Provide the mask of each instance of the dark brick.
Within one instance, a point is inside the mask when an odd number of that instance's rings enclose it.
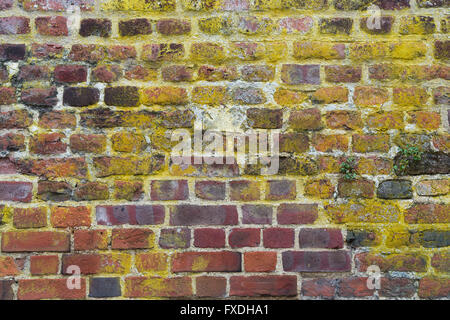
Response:
[[[320,84],[320,65],[305,65],[287,64],[283,64],[281,71],[281,79],[284,83],[293,85],[298,84]]]
[[[100,94],[98,88],[82,87],[68,87],[64,89],[63,97],[63,101],[64,105],[79,107],[89,106],[98,103]]]
[[[59,65],[61,66],[56,66],[54,72],[54,76],[56,81],[70,83],[85,82],[87,79],[87,69],[85,66],[77,65]]]
[[[322,18],[319,23],[319,27],[320,33],[324,34],[345,35],[349,35],[351,32],[353,24],[353,20],[350,18]]]
[[[408,165],[404,171],[405,172],[397,172],[397,174],[402,175],[425,175],[442,174],[446,174],[450,173],[450,155],[442,152],[425,152],[421,154],[421,160],[415,160],[411,157],[408,158]],[[402,154],[398,153],[394,159],[395,164],[399,167],[399,163],[402,158]]]
[[[23,60],[25,59],[26,52],[26,48],[25,44],[0,44],[0,61],[6,61],[10,60],[14,61]]]
[[[337,249],[343,247],[343,238],[342,233],[340,229],[310,228],[305,228],[300,230],[299,235],[299,242],[300,248],[320,248]]]
[[[79,33],[82,37],[94,36],[105,37],[109,37],[111,34],[111,27],[112,25],[110,20],[108,19],[94,19],[91,18],[87,19],[83,19],[81,20]]]
[[[380,183],[377,190],[377,197],[385,199],[409,199],[413,197],[412,187],[412,183],[408,180],[385,180]]]
[[[351,270],[351,260],[349,252],[345,251],[314,251],[310,252],[306,251],[288,251],[282,253],[283,269],[284,271],[295,272],[347,272]]]
[[[116,277],[114,278],[90,278],[89,282],[90,286],[89,291],[89,297],[98,298],[117,297],[121,296],[120,277]]]
[[[0,280],[0,300],[14,300],[14,292],[12,286],[15,283],[14,280]]]
[[[106,105],[116,106],[129,107],[133,107],[139,105],[139,92],[137,87],[129,86],[124,86],[122,87],[110,87],[105,89],[105,95],[104,100]]]
[[[170,224],[178,226],[185,225],[185,226],[198,225],[236,225],[238,222],[238,215],[236,207],[231,205],[210,206],[190,205],[184,205],[172,206],[170,209]]]
[[[225,183],[217,181],[197,181],[195,185],[195,192],[197,197],[206,200],[224,200],[225,198]]]
[[[273,207],[266,205],[242,205],[242,212],[243,216],[242,223],[245,224],[272,224]]]
[[[156,26],[156,30],[160,33],[164,35],[180,35],[189,33],[191,30],[191,26],[189,20],[169,19],[162,19],[157,22]]]
[[[71,185],[65,182],[51,181],[38,181],[38,192],[37,194],[39,199],[46,201],[66,201],[71,199],[72,189]]]
[[[423,247],[430,248],[437,248],[450,246],[450,231],[442,230],[425,230],[427,231],[422,231],[417,234],[413,236],[415,240],[423,246]]]
[[[119,32],[121,36],[126,36],[145,35],[150,34],[152,33],[152,29],[151,24],[149,20],[144,18],[140,18],[136,19],[126,20],[121,20],[119,23]]]
[[[247,110],[247,118],[250,126],[254,128],[269,129],[274,129],[281,128],[283,119],[283,111],[280,109],[269,109],[251,108]]]

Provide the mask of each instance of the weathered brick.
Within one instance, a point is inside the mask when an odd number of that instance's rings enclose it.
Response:
[[[52,225],[57,228],[77,227],[82,226],[91,226],[90,210],[88,207],[80,206],[78,207],[52,207],[51,212],[50,220]]]
[[[295,296],[297,293],[297,276],[284,275],[280,276],[273,275],[269,276],[233,276],[230,280],[230,296],[249,296],[253,297],[264,296]]]
[[[150,297],[187,297],[192,296],[192,280],[188,277],[173,277],[169,278],[153,277],[144,277],[129,277],[125,278],[125,289],[124,296],[129,298]]]
[[[151,34],[152,32],[152,28],[151,24],[149,20],[144,18],[136,18],[138,19],[123,20],[119,21],[119,34],[122,36],[129,36],[144,35]]]
[[[55,255],[47,255],[45,256],[31,256],[30,259],[30,273],[33,275],[45,275],[56,274],[58,273],[59,265],[59,257]]]
[[[68,36],[67,18],[62,16],[51,16],[49,17],[39,17],[35,19],[35,25],[37,30],[39,34],[43,35],[52,36]]]
[[[125,229],[113,229],[111,239],[111,249],[148,249],[153,248],[154,244],[154,233],[152,230],[142,229],[134,228],[136,229],[129,228]]]
[[[217,181],[197,181],[195,184],[195,193],[197,197],[206,200],[224,200],[225,198],[225,183]]]
[[[19,229],[26,228],[38,228],[47,226],[47,209],[44,207],[37,207],[35,208],[14,208],[13,215],[13,223],[14,227]]]
[[[66,87],[64,90],[63,99],[63,103],[66,105],[78,107],[84,107],[96,104],[99,100],[100,95],[99,90],[95,88],[83,87]]]
[[[70,234],[65,232],[39,231],[23,231],[19,232],[11,231],[2,233],[2,252],[41,252],[46,251],[65,252],[70,250]]]
[[[116,297],[121,296],[120,278],[91,278],[89,282],[90,287],[89,288],[89,297],[100,298]]]
[[[196,282],[196,295],[200,297],[213,297],[217,298],[220,297],[224,297],[226,293],[227,282],[226,278],[221,277],[207,276],[196,277],[195,284]]]
[[[160,233],[159,242],[159,246],[164,249],[177,249],[188,248],[190,245],[191,235],[191,231],[186,228],[173,228],[169,229],[162,229]]]
[[[305,65],[287,64],[283,64],[281,71],[281,79],[283,83],[290,84],[320,84],[320,65]]]
[[[343,247],[343,238],[342,233],[340,229],[336,229],[312,228],[302,228],[299,233],[299,244],[300,248],[319,248],[338,249]]]
[[[241,253],[229,251],[219,251],[217,252],[184,252],[175,254],[175,255],[172,261],[172,272],[241,272]]]
[[[350,252],[343,250],[337,251],[287,251],[282,253],[283,269],[284,271],[303,272],[346,272],[351,270],[351,261]]]
[[[191,26],[189,20],[175,19],[161,19],[157,21],[156,26],[156,30],[163,35],[170,36],[178,35],[182,35],[190,33],[191,29]]]
[[[87,19],[81,19],[79,33],[82,37],[96,36],[101,37],[110,37],[111,33],[112,22],[108,19],[97,19],[89,18]]]
[[[32,198],[32,190],[33,188],[32,183],[28,182],[6,181],[2,181],[0,184],[0,200],[5,201],[26,202],[30,202]]]
[[[163,223],[165,214],[163,207],[158,205],[141,205],[137,206],[133,205],[117,205],[115,206],[110,205],[106,206],[96,206],[96,216],[97,224],[102,225],[120,225],[124,224],[137,225],[154,225]]]
[[[273,210],[271,206],[263,205],[242,205],[242,212],[243,216],[242,223],[245,224],[272,224],[272,220]]]
[[[80,282],[81,286],[79,289],[69,289],[67,286],[67,279],[23,279],[19,281],[19,288],[17,294],[18,300],[28,300],[51,299],[66,299],[70,300],[79,299],[84,299],[86,296],[86,280],[82,278]]]
[[[234,225],[238,223],[238,215],[236,207],[232,205],[206,206],[184,204],[186,205],[170,206],[170,224],[179,226],[184,225],[188,226],[193,225]],[[210,214],[213,210],[214,215]]]
[[[240,228],[236,229],[232,229],[228,237],[229,246],[233,248],[248,247],[255,247],[259,245],[260,241],[260,229],[246,228]]]
[[[38,182],[38,190],[37,195],[39,199],[47,201],[66,201],[71,199],[72,189],[71,185],[65,182],[51,181],[47,181],[43,180]]]

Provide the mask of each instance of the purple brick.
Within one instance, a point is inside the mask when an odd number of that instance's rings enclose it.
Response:
[[[96,217],[98,225],[120,225],[124,224],[137,225],[151,225],[162,224],[164,221],[164,207],[159,205],[145,205],[141,206],[127,205],[121,206],[96,206]]]

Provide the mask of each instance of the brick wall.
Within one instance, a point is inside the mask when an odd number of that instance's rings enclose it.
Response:
[[[0,299],[174,298],[284,297],[298,299],[321,298],[450,298],[449,121],[449,2],[445,0],[156,0],[0,0]],[[231,164],[176,165],[171,159],[171,132],[182,128],[191,132],[200,114],[215,129],[280,130],[279,172],[275,175],[263,175],[255,166]],[[375,265],[381,269],[381,288],[367,288],[368,268]],[[70,290],[67,285],[72,265],[81,267],[81,288]],[[373,3],[382,9],[378,28],[370,28],[374,13],[366,9]],[[72,2],[82,11],[67,12]],[[228,125],[238,119],[239,126]]]

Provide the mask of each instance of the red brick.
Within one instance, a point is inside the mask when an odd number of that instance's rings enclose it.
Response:
[[[107,249],[109,240],[108,234],[107,230],[74,230],[74,250],[81,251],[94,250],[99,249],[97,250]]]
[[[194,246],[200,248],[221,248],[225,247],[225,231],[221,229],[205,228],[199,228],[194,230]]]
[[[61,133],[55,133],[40,134],[32,137],[30,141],[30,152],[32,153],[46,155],[65,153],[67,148],[67,144],[62,141],[65,137],[65,135]]]
[[[42,35],[55,36],[67,36],[68,34],[67,22],[67,18],[62,16],[52,16],[50,17],[39,17],[35,19],[35,23],[36,27],[38,33]]]
[[[244,264],[246,272],[271,272],[275,271],[277,262],[277,252],[259,251],[261,252],[244,252]]]
[[[153,247],[154,234],[152,230],[144,229],[113,229],[112,234],[112,238],[111,249],[148,249]]]
[[[290,224],[313,224],[318,217],[318,204],[282,204],[278,207],[277,214],[277,219],[278,223],[283,225]]]
[[[84,226],[91,226],[90,210],[88,207],[80,206],[78,207],[53,207],[51,210],[51,222],[54,227],[59,228],[75,227]]]
[[[5,105],[12,104],[16,103],[15,89],[12,87],[0,87],[0,105]]]
[[[50,70],[48,66],[32,65],[25,65],[20,68],[20,70],[17,79],[21,81],[27,81],[46,80],[50,79]]]
[[[226,278],[221,277],[205,276],[200,276],[195,279],[196,287],[196,295],[199,297],[213,297],[215,298],[224,297],[226,293],[227,282]]]
[[[234,276],[230,278],[230,296],[249,296],[253,297],[260,296],[295,296],[297,293],[297,277],[288,275],[277,276],[251,276],[247,277],[241,276]]]
[[[70,234],[65,232],[37,231],[30,231],[14,232],[2,232],[2,252],[38,252],[47,251],[64,252],[70,250]]]
[[[7,151],[12,152],[17,151],[24,150],[25,146],[25,140],[23,135],[21,134],[7,133],[8,134],[0,135],[0,151]]]
[[[39,119],[39,126],[46,129],[57,129],[74,128],[76,125],[76,118],[74,112],[58,111],[46,111],[48,112],[41,113]]]
[[[44,275],[57,274],[59,269],[59,259],[57,255],[49,255],[45,256],[31,256],[30,259],[30,273],[33,275]]]
[[[187,180],[155,180],[151,182],[151,199],[156,201],[167,200],[185,200],[188,198],[189,194]]]
[[[96,219],[98,225],[120,225],[124,224],[137,225],[155,225],[164,223],[165,211],[164,206],[156,205],[110,205],[106,206],[96,206]]]
[[[32,198],[32,187],[33,189],[32,183],[28,182],[6,181],[0,181],[0,200],[5,201],[26,202],[30,202]]]
[[[260,229],[245,228],[247,229],[232,229],[230,233],[228,238],[229,244],[232,248],[245,247],[255,247],[259,245],[260,241]]]
[[[292,248],[294,245],[294,229],[282,228],[268,228],[263,230],[263,239],[264,247],[269,248]]]
[[[172,272],[241,272],[241,254],[237,252],[225,251],[220,251],[218,252],[190,252],[176,253],[172,261]]]
[[[234,225],[238,224],[238,215],[236,207],[231,205],[210,206],[188,205],[170,206],[170,224],[176,226],[187,225],[185,226],[194,225]]]
[[[363,277],[359,278],[348,278],[339,280],[339,285],[338,294],[343,297],[353,297],[355,298],[371,296],[374,294],[374,289],[369,289],[367,285],[367,277]]]
[[[17,275],[20,273],[13,257],[7,256],[0,256],[0,277],[13,276]]]
[[[76,299],[86,299],[86,280],[81,278],[81,285],[80,289],[69,289],[67,286],[67,278],[64,279],[29,279],[19,280],[19,287],[17,295],[19,300],[27,300],[50,299],[67,299],[71,300]]]
[[[59,65],[55,67],[54,74],[55,80],[59,82],[69,83],[73,83],[84,82],[87,80],[87,69],[85,66],[79,65]]]
[[[38,228],[47,226],[47,209],[44,207],[37,207],[35,208],[14,208],[13,215],[13,221],[14,227],[19,229],[26,228]]]
[[[429,299],[444,298],[448,298],[450,294],[450,279],[446,278],[432,277],[425,277],[420,280],[418,292],[419,297]]]
[[[159,278],[161,277],[127,277],[125,280],[125,291],[124,296],[129,298],[150,297],[188,297],[192,296],[192,282],[191,278],[187,277]]]
[[[24,104],[32,106],[45,107],[52,107],[56,105],[58,100],[56,87],[52,87],[48,88],[31,88],[23,89],[21,93],[21,100]]]
[[[309,297],[330,298],[334,298],[337,285],[336,287],[336,281],[329,279],[310,279],[302,281],[302,294]]]

